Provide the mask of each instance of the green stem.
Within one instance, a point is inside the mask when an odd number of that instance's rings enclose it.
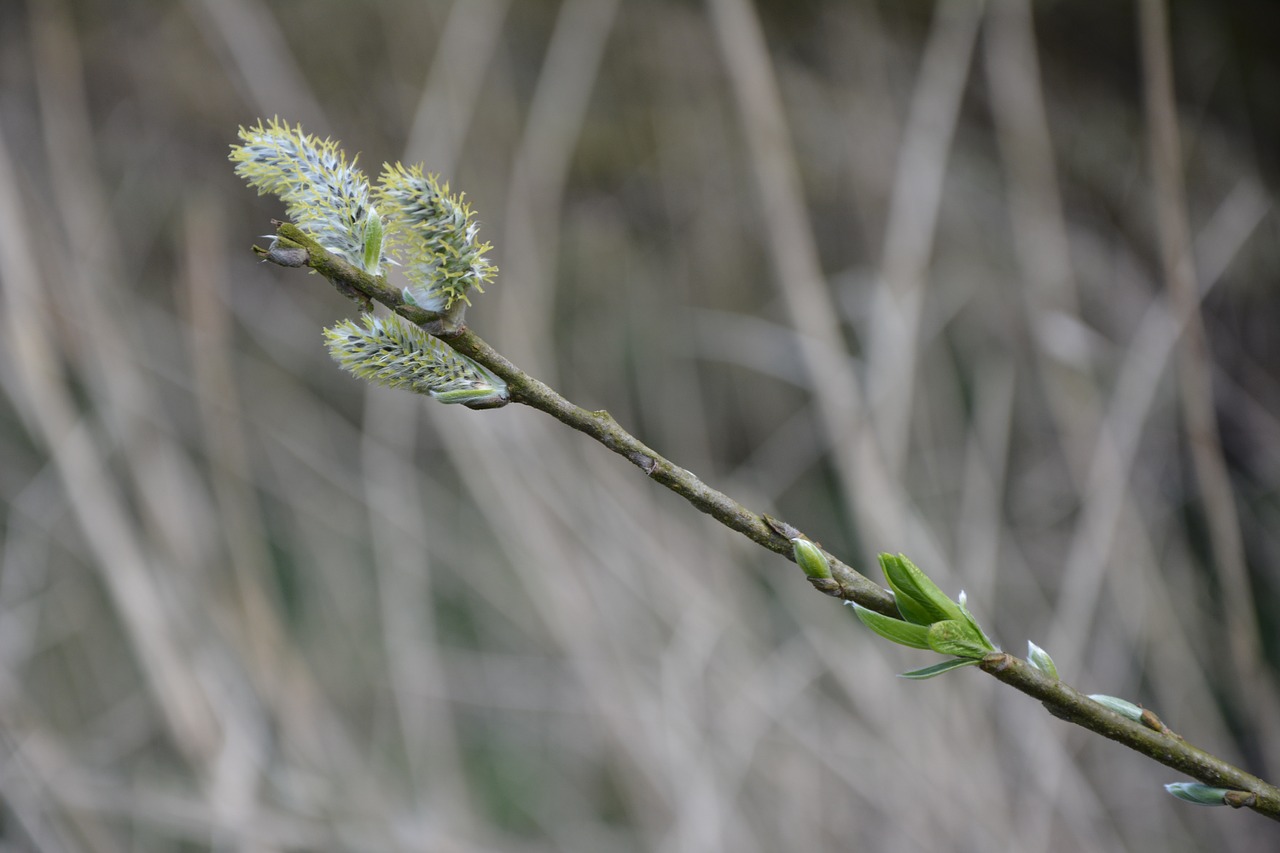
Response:
[[[371,299],[427,330],[507,382],[513,401],[538,409],[603,444],[644,471],[650,478],[683,497],[696,508],[770,550],[794,560],[791,538],[801,534],[795,528],[749,509],[653,451],[621,427],[607,411],[592,411],[576,406],[553,389],[524,372],[470,330],[447,317],[404,302],[401,293],[379,276],[371,276],[333,255],[291,223],[278,223],[278,233],[286,247],[306,249],[308,258],[301,264],[294,255],[254,247],[262,258],[287,266],[307,265],[326,277],[339,291],[361,303]],[[1061,681],[1045,675],[1019,658],[998,651],[981,660],[980,668],[1002,682],[1041,701],[1053,715],[1104,736],[1205,784],[1248,793],[1231,799],[1230,805],[1248,808],[1280,822],[1280,789],[1186,742],[1165,728],[1159,731],[1110,711]],[[832,579],[811,579],[812,584],[821,591],[895,618],[900,618],[891,593],[824,551],[831,564]]]

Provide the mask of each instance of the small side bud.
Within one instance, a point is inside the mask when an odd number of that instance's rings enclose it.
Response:
[[[258,251],[260,256],[264,262],[270,262],[280,266],[295,268],[305,266],[309,260],[309,251],[302,246],[286,245],[273,237],[272,243],[267,249]]]
[[[1206,806],[1219,806],[1226,805],[1228,796],[1236,792],[1229,789],[1213,787],[1197,782],[1177,782],[1164,785],[1167,792],[1177,798],[1194,804]]]
[[[798,537],[791,539],[795,561],[810,579],[828,579],[832,578],[829,561],[820,549],[809,540]]]
[[[1028,661],[1032,667],[1054,680],[1058,680],[1059,676],[1055,663],[1047,652],[1032,641],[1028,641]]]
[[[1121,698],[1100,694],[1090,694],[1089,698],[1112,711],[1136,722],[1141,722],[1144,710],[1139,706]]]

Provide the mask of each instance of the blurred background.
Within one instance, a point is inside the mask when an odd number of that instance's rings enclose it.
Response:
[[[752,507],[785,518],[874,578],[876,551],[904,551],[954,595],[961,589],[995,640],[1018,655],[1035,639],[1075,686],[1148,704],[1186,738],[1273,780],[1280,774],[1280,497],[1280,220],[1276,213],[1280,12],[1265,2],[1176,2],[1168,15],[1170,65],[1160,59],[1159,4],[972,2],[385,0],[370,5],[312,0],[4,0],[0,23],[0,849],[20,851],[731,851],[1252,850],[1275,847],[1275,829],[1256,815],[1182,805],[1161,789],[1176,773],[1048,716],[1035,702],[969,669],[923,684],[893,677],[937,658],[879,641],[786,561],[721,528],[597,445],[528,408],[475,412],[357,383],[327,359],[320,328],[356,311],[318,277],[257,263],[250,250],[283,207],[246,189],[226,160],[238,126],[276,115],[338,140],[374,175],[385,160],[421,161],[469,194],[502,273],[467,318],[497,348],[583,406],[607,409],[650,446]],[[1176,117],[1158,85],[1172,71]]]

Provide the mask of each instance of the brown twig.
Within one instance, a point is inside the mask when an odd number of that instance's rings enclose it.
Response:
[[[507,382],[512,401],[538,409],[592,438],[634,464],[655,481],[685,498],[696,508],[770,550],[794,560],[790,539],[800,534],[793,526],[754,512],[653,451],[621,427],[607,411],[591,411],[575,405],[553,389],[524,372],[468,328],[409,303],[381,277],[369,275],[333,255],[291,223],[279,223],[277,232],[289,248],[306,249],[305,265],[325,276],[338,290],[361,301],[373,300],[428,331]],[[1229,805],[1247,808],[1280,822],[1280,789],[1191,744],[1171,732],[1121,716],[1009,653],[996,652],[981,660],[980,668],[1000,681],[1042,702],[1051,714],[1122,744],[1205,784],[1232,790]],[[892,594],[828,553],[834,583],[818,581],[813,584],[821,591],[890,616],[899,617]],[[298,256],[277,257],[278,251],[254,248],[263,259],[295,267]]]

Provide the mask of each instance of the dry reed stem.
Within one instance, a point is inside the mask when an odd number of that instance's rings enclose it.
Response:
[[[1234,676],[1226,680],[1238,699],[1239,709],[1260,731],[1263,722],[1280,716],[1280,693],[1265,672],[1254,593],[1245,557],[1235,499],[1223,453],[1212,389],[1212,363],[1200,310],[1200,296],[1182,176],[1182,158],[1175,97],[1167,10],[1164,0],[1138,0],[1139,18],[1155,214],[1160,241],[1162,272],[1172,308],[1182,329],[1176,353],[1182,417],[1212,551],[1212,566],[1222,590],[1222,623],[1227,636]],[[1273,742],[1267,752],[1271,766],[1280,766],[1280,743]]]

